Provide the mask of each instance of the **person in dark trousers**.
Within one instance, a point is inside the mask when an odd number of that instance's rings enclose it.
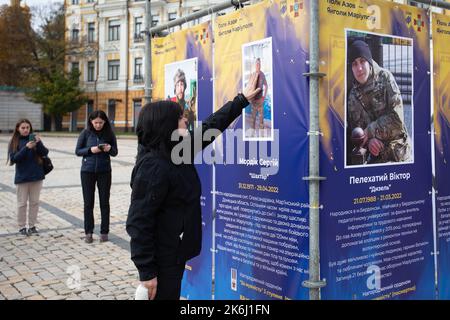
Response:
[[[171,101],[160,101],[145,105],[141,111],[137,127],[138,142],[140,147],[130,184],[132,189],[131,199],[126,226],[126,230],[130,237],[131,258],[137,268],[141,284],[148,289],[148,299],[165,300],[176,300],[180,298],[181,284],[186,261],[198,255],[201,249],[202,225],[200,197],[201,193],[200,180],[193,162],[196,150],[192,150],[190,161],[179,163],[172,151],[179,141],[172,141],[172,134],[176,133],[183,138],[181,143],[187,141],[192,148],[192,135],[187,130],[187,120],[178,104]],[[257,88],[258,76],[255,72],[251,77],[244,91],[207,118],[199,129],[192,134],[202,134],[209,129],[216,129],[222,132],[242,113],[242,109],[252,102],[261,89]],[[205,148],[212,141],[203,141],[201,148]]]
[[[39,136],[34,134],[31,122],[26,119],[20,119],[17,123],[8,147],[9,158],[7,162],[11,165],[16,165],[15,176],[14,182],[17,189],[17,209],[19,232],[22,235],[29,235],[38,234],[36,227],[37,218],[39,207],[39,202],[40,194],[45,177],[42,157],[47,156],[49,151],[44,145]],[[29,203],[28,218],[28,231],[26,228],[27,217],[26,213],[27,209],[27,203]]]
[[[111,184],[111,163],[110,156],[116,157],[118,153],[117,141],[107,116],[104,111],[98,110],[93,112],[89,115],[88,122],[88,128],[82,131],[78,139],[75,152],[77,156],[82,156],[81,176],[84,204],[84,213],[85,243],[93,243],[94,217],[93,213],[95,197],[95,185],[97,185],[99,195],[101,214],[101,219],[100,242],[108,241],[110,218],[110,204],[109,204]]]

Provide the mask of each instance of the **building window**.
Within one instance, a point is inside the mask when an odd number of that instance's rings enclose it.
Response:
[[[79,71],[79,62],[72,62],[71,65],[71,71]]]
[[[192,25],[194,26],[198,24],[200,24],[200,18],[195,19],[193,20],[193,24]],[[196,9],[191,13],[195,13],[199,11],[200,11],[200,9]]]
[[[134,37],[135,41],[142,41],[143,39],[143,37],[141,33],[142,29],[142,22],[143,18],[141,17],[136,17],[135,20],[135,24]]]
[[[109,33],[108,40],[111,41],[115,41],[120,40],[120,21],[118,20],[112,20],[110,21],[109,22],[109,30],[108,35]]]
[[[118,80],[119,76],[120,60],[109,60],[108,63],[108,80]]]
[[[78,42],[79,40],[79,29],[72,29],[72,36],[71,38],[72,42]]]
[[[419,3],[415,1],[410,1],[409,5],[410,4],[412,6],[414,6],[420,8],[425,8],[426,5],[421,3]]]
[[[133,122],[134,126],[134,130],[136,130],[137,125],[139,117],[140,112],[142,108],[142,100],[133,100],[134,117]]]
[[[93,22],[89,23],[88,24],[88,42],[91,43],[95,41],[95,23]]]
[[[72,0],[72,5],[79,5],[79,0]]]
[[[152,15],[151,27],[152,27],[156,26],[159,22],[159,15]]]
[[[175,12],[170,12],[172,13],[168,13],[168,21],[172,21],[176,19],[177,17],[177,13]]]
[[[135,62],[134,77],[134,82],[139,83],[143,82],[143,77],[142,73],[143,69],[142,70],[143,61],[141,57],[137,58],[135,58]]]
[[[116,99],[109,99],[108,102],[108,110],[107,115],[109,119],[110,123],[113,129],[114,127],[115,122],[116,106]]]
[[[70,71],[73,72],[79,72],[79,62],[73,62],[71,63],[71,67]]]
[[[87,0],[87,3],[94,3],[94,0]]]
[[[88,100],[86,107],[87,111],[86,109],[86,120],[87,120],[89,116],[94,110],[94,101],[92,100]]]
[[[169,22],[175,20],[177,17],[177,13],[175,12],[170,12],[172,13],[168,13],[168,20]],[[174,32],[175,28],[174,30],[174,27],[170,28],[169,27],[169,32]]]
[[[88,77],[87,80],[89,82],[93,82],[95,79],[95,63],[94,61],[90,61],[88,62],[87,77]]]

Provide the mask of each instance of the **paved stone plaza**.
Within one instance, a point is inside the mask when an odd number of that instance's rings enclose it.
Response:
[[[74,155],[77,136],[42,136],[43,142],[50,151],[49,155],[53,162],[55,168],[44,180],[37,226],[40,234],[36,236],[25,237],[18,234],[15,186],[13,182],[15,166],[6,166],[7,146],[10,135],[0,135],[0,300],[9,299],[121,299],[133,299],[135,288],[138,283],[138,274],[130,258],[129,249],[129,238],[125,229],[125,225],[131,192],[129,181],[136,153],[136,138],[118,138],[119,155],[112,159],[111,217],[110,242],[99,243],[100,215],[97,190],[96,193],[94,243],[88,245],[84,241],[83,216],[83,202],[80,181],[80,172],[81,158]]]

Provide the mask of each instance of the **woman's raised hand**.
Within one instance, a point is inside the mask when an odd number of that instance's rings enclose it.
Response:
[[[260,74],[255,72],[253,73],[252,73],[248,82],[243,92],[243,94],[250,103],[252,103],[257,94],[261,91],[261,88],[257,87],[259,75]]]

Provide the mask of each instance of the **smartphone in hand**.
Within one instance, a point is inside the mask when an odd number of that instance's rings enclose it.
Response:
[[[97,146],[100,150],[104,151],[104,149],[106,145],[107,144],[102,143],[104,144],[98,144],[98,146]]]
[[[34,133],[30,133],[29,136],[29,141],[34,142],[36,142],[36,138]]]

